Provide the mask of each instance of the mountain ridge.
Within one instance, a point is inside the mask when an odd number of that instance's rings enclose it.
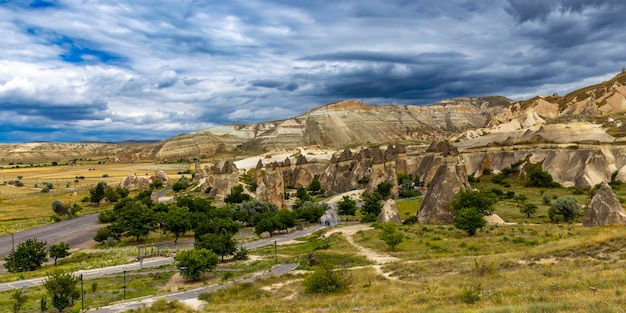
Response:
[[[148,160],[167,161],[212,158],[223,156],[234,156],[250,153],[264,153],[279,149],[285,149],[303,146],[318,146],[335,149],[396,143],[406,144],[427,143],[436,140],[464,141],[484,137],[482,141],[474,141],[479,145],[504,145],[541,142],[553,137],[548,135],[524,136],[522,130],[537,132],[537,127],[543,125],[582,122],[601,126],[602,130],[622,142],[619,138],[626,136],[626,73],[625,69],[609,80],[573,91],[564,96],[537,96],[527,100],[515,101],[502,96],[466,97],[447,99],[428,105],[400,105],[396,104],[370,105],[354,100],[339,101],[315,107],[300,115],[286,119],[246,124],[229,124],[182,134],[155,142],[137,140],[114,143],[54,143],[0,144],[0,162],[33,162],[60,161],[85,158],[108,158],[114,161]],[[497,133],[510,135],[491,139]]]

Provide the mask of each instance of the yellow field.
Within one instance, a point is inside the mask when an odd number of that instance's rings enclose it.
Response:
[[[40,166],[19,165],[19,167],[3,164],[0,173],[2,177],[0,184],[0,235],[22,230],[30,227],[50,223],[50,217],[53,213],[51,207],[52,201],[59,200],[67,204],[79,203],[83,208],[83,214],[103,210],[107,206],[94,206],[87,203],[80,203],[81,199],[89,196],[89,189],[94,188],[101,180],[112,186],[118,186],[123,178],[131,174],[151,176],[162,169],[171,179],[176,180],[182,175],[178,172],[183,172],[190,168],[190,164],[182,163],[167,164],[149,163],[111,163],[99,164],[95,162],[85,162],[74,165]],[[52,183],[54,188],[47,193],[41,192],[44,183]],[[18,187],[8,184],[8,182],[20,180],[24,186]]]

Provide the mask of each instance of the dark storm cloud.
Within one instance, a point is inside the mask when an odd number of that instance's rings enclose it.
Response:
[[[609,77],[626,66],[625,1],[573,0],[483,0],[415,1],[393,0],[350,1],[296,1],[280,0],[143,2],[139,1],[0,1],[0,38],[4,55],[0,63],[0,140],[35,140],[156,139],[226,123],[241,123],[285,118],[301,114],[318,105],[353,98],[372,104],[427,104],[459,96],[502,95],[518,99],[556,92],[562,94]]]

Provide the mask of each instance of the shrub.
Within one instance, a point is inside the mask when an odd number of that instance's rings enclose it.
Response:
[[[570,196],[566,196],[557,199],[550,207],[548,211],[548,215],[551,221],[560,222],[558,221],[572,222],[577,218],[580,213],[580,208],[577,201],[574,197]]]
[[[402,224],[405,225],[412,225],[416,223],[417,223],[418,219],[417,215],[414,215],[404,220]]]
[[[351,283],[351,279],[346,270],[337,270],[330,262],[321,262],[323,263],[316,267],[314,272],[306,276],[303,281],[306,293],[333,293],[347,290]]]
[[[481,284],[479,284],[474,288],[463,288],[460,294],[460,301],[466,304],[473,304],[481,300],[481,292],[482,288]]]

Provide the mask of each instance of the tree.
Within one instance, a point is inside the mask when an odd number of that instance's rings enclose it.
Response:
[[[321,185],[318,175],[315,175],[307,188],[308,191],[312,193],[317,194],[322,192]]]
[[[195,242],[194,247],[197,249],[205,249],[213,251],[216,255],[221,256],[222,262],[225,256],[230,255],[234,255],[237,251],[237,242],[234,238],[233,234],[227,232],[223,232],[218,234],[214,233],[208,233],[201,236],[200,239]]]
[[[552,176],[548,173],[544,171],[538,166],[532,166],[529,170],[528,177],[526,182],[526,186],[532,187],[551,188],[555,188],[560,186],[558,183],[554,182]]]
[[[273,236],[273,232],[279,229],[279,227],[276,220],[273,215],[274,214],[268,213],[264,213],[255,224],[255,233],[256,235],[260,235],[265,232],[268,232],[271,238]]]
[[[172,188],[173,191],[178,192],[185,190],[188,186],[189,185],[185,182],[178,181],[173,183]]]
[[[166,212],[163,219],[164,225],[164,229],[174,234],[175,236],[175,245],[179,236],[184,235],[188,231],[192,229],[191,220],[191,215],[188,208],[184,207],[183,208],[175,207]]]
[[[526,214],[529,219],[530,217],[530,216],[536,213],[537,209],[537,205],[530,203],[524,203],[520,209],[520,213]]]
[[[373,192],[380,194],[382,198],[383,199],[387,199],[391,197],[391,191],[393,187],[394,186],[390,183],[386,182],[382,182],[378,184],[376,190]]]
[[[105,198],[110,202],[116,202],[120,199],[120,195],[117,193],[115,189],[109,186],[107,186],[104,193],[104,198]]]
[[[344,194],[343,199],[337,202],[338,214],[346,216],[346,221],[348,218],[348,216],[355,216],[357,210],[356,201],[351,199],[349,196],[345,195]]]
[[[257,200],[249,201],[237,204],[232,208],[233,218],[244,223],[249,226],[255,226],[255,222],[258,220],[256,216],[263,213],[270,212],[275,213],[278,211],[278,207],[274,204]]]
[[[384,241],[392,250],[403,241],[404,237],[402,233],[397,231],[397,226],[393,223],[385,223],[383,226],[383,230],[379,238]]]
[[[244,188],[241,184],[231,188],[231,193],[226,196],[224,200],[225,203],[241,203],[252,200],[252,197],[249,195],[244,193]]]
[[[374,193],[364,192],[361,197],[363,204],[360,210],[363,215],[361,221],[365,223],[375,222],[382,209],[383,205],[381,202],[382,198],[381,195],[375,192]]]
[[[473,236],[476,232],[476,230],[483,227],[487,223],[484,219],[484,213],[480,210],[476,208],[471,207],[467,208],[462,208],[461,210],[457,211],[454,222],[454,226],[459,229],[464,230],[469,236]]]
[[[155,226],[157,222],[154,212],[148,207],[136,202],[130,202],[124,209],[121,215],[114,224],[119,224],[121,228],[126,236],[134,236],[137,242],[142,237],[147,237],[151,231],[155,230]]]
[[[320,218],[325,212],[328,208],[328,204],[319,203],[315,203],[310,201],[306,201],[299,207],[294,209],[298,219],[299,218],[305,219],[307,222],[314,223],[318,223]]]
[[[49,254],[54,260],[54,265],[58,264],[57,263],[57,259],[60,258],[64,258],[70,255],[69,250],[70,248],[68,244],[63,242],[60,242],[60,243],[56,245],[52,245],[49,250]]]
[[[47,254],[45,246],[47,241],[39,241],[35,238],[31,238],[19,244],[16,249],[11,251],[7,257],[5,257],[5,263],[4,265],[7,270],[11,272],[17,272],[32,271],[40,268],[47,258]]]
[[[177,267],[181,270],[181,275],[188,279],[197,280],[200,278],[201,274],[207,271],[212,271],[217,266],[218,260],[218,256],[213,252],[206,249],[195,249],[193,250],[185,250],[178,253],[175,259],[177,263]]]
[[[26,302],[28,298],[21,288],[17,288],[19,289],[15,289],[14,293],[11,296],[11,300],[12,298],[14,302],[12,308],[14,313],[16,313],[20,311],[22,307]]]
[[[480,213],[486,216],[493,214],[494,207],[497,200],[497,196],[490,191],[484,192],[469,190],[459,191],[455,196],[454,200],[450,203],[452,212],[457,212],[464,208],[473,208],[477,209]]]
[[[548,215],[551,221],[559,221],[572,222],[579,216],[580,212],[580,207],[575,197],[569,196],[565,196],[557,199],[550,207],[548,211]]]
[[[59,216],[62,216],[70,214],[69,207],[64,204],[59,200],[57,199],[58,200],[54,200],[51,205],[53,212]]]
[[[100,203],[101,200],[104,199],[105,195],[105,190],[107,186],[106,182],[102,181],[98,183],[96,187],[90,190],[90,202],[93,203]]]
[[[44,281],[43,285],[52,299],[52,305],[61,312],[66,308],[73,305],[74,301],[80,297],[80,292],[77,285],[80,281],[80,278],[69,273],[64,272],[58,269],[56,269],[49,273]]]
[[[288,229],[296,226],[297,220],[296,222],[296,217],[295,213],[289,210],[285,209],[281,210],[279,210],[274,217],[276,221],[278,229],[281,230],[285,230],[288,234]]]

